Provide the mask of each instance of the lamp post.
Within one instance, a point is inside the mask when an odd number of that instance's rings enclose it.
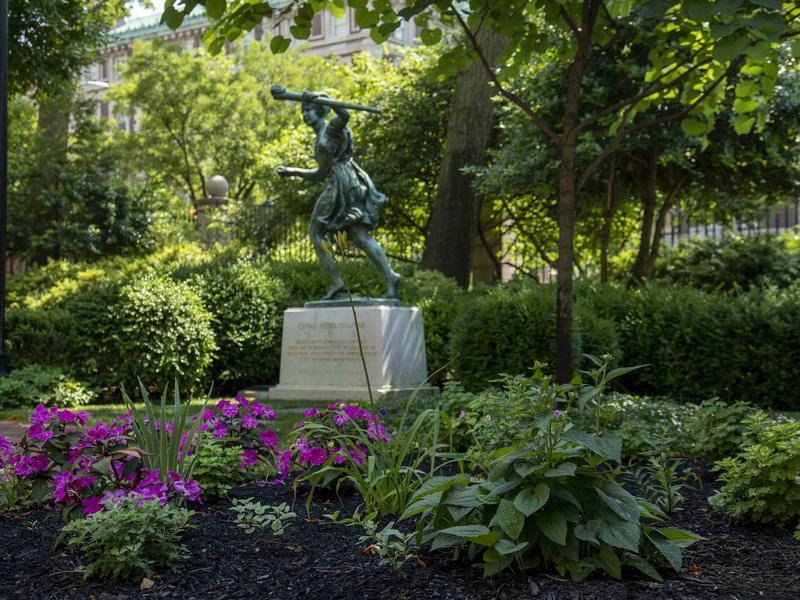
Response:
[[[5,350],[5,319],[6,297],[6,234],[7,228],[6,219],[7,213],[8,169],[7,165],[8,149],[8,0],[0,0],[0,377],[7,377]]]

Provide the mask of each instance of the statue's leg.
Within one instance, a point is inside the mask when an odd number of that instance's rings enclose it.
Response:
[[[341,277],[336,263],[334,259],[330,254],[325,246],[325,233],[322,225],[312,218],[309,228],[309,234],[315,251],[319,261],[325,270],[329,280],[329,287],[327,292],[323,299],[330,299],[334,298],[339,294],[345,291],[345,285]]]
[[[349,232],[355,244],[364,251],[367,256],[377,267],[386,281],[388,298],[397,298],[401,276],[392,270],[384,251],[380,244],[373,238],[369,235],[369,231],[367,227],[363,225],[356,225],[350,228]]]

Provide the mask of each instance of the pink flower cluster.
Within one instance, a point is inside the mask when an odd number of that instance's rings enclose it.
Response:
[[[275,431],[266,427],[278,417],[272,408],[257,401],[251,401],[241,395],[232,400],[226,399],[221,400],[212,408],[206,408],[202,416],[203,421],[202,430],[212,432],[213,437],[240,445],[243,449],[240,455],[242,469],[252,467],[260,461],[273,462],[279,451],[278,437]]]

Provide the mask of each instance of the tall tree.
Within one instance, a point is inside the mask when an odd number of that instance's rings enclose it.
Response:
[[[413,19],[422,29],[422,41],[436,44],[443,35],[439,23],[456,25],[463,31],[467,44],[442,53],[442,68],[450,71],[468,66],[476,57],[483,65],[498,94],[524,112],[556,148],[559,164],[556,338],[557,378],[567,382],[573,375],[572,324],[574,249],[577,196],[588,180],[630,134],[679,120],[688,135],[704,136],[712,129],[729,76],[739,72],[751,82],[735,105],[737,133],[762,127],[766,116],[765,102],[774,90],[781,44],[799,32],[800,3],[774,0],[712,2],[708,0],[559,0],[509,0],[500,3],[495,0],[410,0],[399,10],[389,1],[348,0],[361,27],[370,27],[373,40],[384,41],[405,20]],[[293,36],[309,37],[313,15],[324,8],[344,12],[344,0],[299,1],[201,0],[183,2],[181,11],[169,0],[164,13],[164,20],[173,27],[199,3],[219,22],[204,37],[211,51],[220,51],[226,41],[255,26],[263,17],[278,13],[294,19]],[[641,43],[649,47],[651,68],[636,82],[636,92],[583,118],[579,117],[585,77],[602,56],[627,62],[627,34],[633,26]],[[545,121],[537,106],[527,103],[515,87],[516,76],[532,58],[546,51],[555,40],[563,50],[558,57],[565,74],[564,104],[556,122]],[[490,27],[509,39],[498,66],[491,64],[477,34],[483,26]],[[598,129],[606,133],[593,159],[584,167],[578,164],[578,148],[584,136]],[[276,37],[274,50],[288,48],[288,41]],[[663,100],[678,100],[680,108],[672,110]],[[652,107],[658,108],[656,116],[642,116]]]
[[[445,152],[438,177],[438,196],[432,210],[428,234],[422,260],[423,266],[437,270],[453,278],[463,287],[469,286],[474,244],[479,216],[479,204],[472,174],[465,171],[466,166],[483,165],[494,127],[492,92],[486,72],[480,64],[475,63],[458,75],[454,97],[450,108]],[[488,27],[478,32],[479,42],[485,50],[487,59],[493,63],[502,51],[503,43],[502,37]]]

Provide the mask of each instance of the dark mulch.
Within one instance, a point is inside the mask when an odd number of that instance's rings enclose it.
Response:
[[[378,565],[378,559],[361,551],[358,529],[320,521],[320,517],[339,508],[347,515],[359,504],[355,496],[314,505],[311,518],[306,518],[302,498],[294,506],[299,516],[280,539],[267,534],[249,535],[235,525],[226,502],[202,508],[192,521],[197,526],[184,536],[188,551],[176,572],[163,573],[148,592],[141,592],[137,585],[117,585],[100,582],[83,583],[74,571],[81,559],[69,550],[52,548],[62,522],[46,510],[0,517],[0,598],[19,599],[88,599],[156,598],[205,599],[295,598],[466,599],[470,598],[613,599],[639,598],[650,599],[800,599],[800,546],[787,531],[737,524],[705,502],[710,488],[690,490],[683,510],[675,518],[676,523],[708,538],[687,550],[685,564],[690,568],[679,574],[665,572],[666,583],[654,583],[629,572],[622,583],[601,577],[576,584],[542,573],[529,578],[508,573],[491,580],[483,580],[480,571],[463,562],[452,562],[450,553],[422,554],[421,563],[409,562],[403,575]],[[237,497],[253,497],[267,504],[293,500],[289,488],[249,485],[234,490]]]

